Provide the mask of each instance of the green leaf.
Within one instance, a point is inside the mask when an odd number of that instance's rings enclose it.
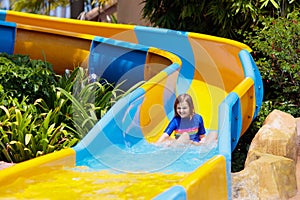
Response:
[[[6,149],[5,145],[1,142],[1,139],[0,141],[0,145],[2,149],[3,150],[1,150],[4,155],[8,161],[9,160],[12,164],[13,161],[10,155],[9,154],[9,153]]]
[[[16,117],[16,123],[17,125],[21,125],[22,121],[22,115],[19,109],[15,109]]]
[[[6,113],[7,118],[10,118],[10,114],[7,108],[6,107],[1,105],[0,107],[3,111],[4,109],[5,115]]]
[[[51,110],[47,113],[46,117],[43,122],[43,127],[45,130],[49,129],[50,117],[51,119],[52,114],[52,110]]]
[[[67,143],[67,147],[72,147],[77,144],[79,140],[77,138],[73,138],[72,140]]]
[[[28,145],[32,137],[32,134],[26,134],[25,137],[25,145]]]

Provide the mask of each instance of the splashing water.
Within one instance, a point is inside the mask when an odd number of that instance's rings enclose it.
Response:
[[[177,148],[162,148],[151,145],[143,141],[131,147],[113,146],[103,150],[93,157],[87,158],[77,166],[72,168],[60,168],[28,178],[18,178],[14,183],[0,188],[0,199],[61,199],[65,197],[71,199],[151,199],[171,187],[180,183],[188,173],[193,171],[208,159],[216,154],[216,146],[207,147],[201,146],[192,146]]]
[[[77,165],[87,166],[92,169],[96,170],[111,169],[122,172],[138,173],[155,172],[160,171],[165,172],[191,172],[200,166],[211,157],[217,154],[216,144],[212,144],[211,146],[197,146],[191,145],[174,148],[157,147],[157,146],[150,144],[146,141],[142,140],[131,147],[112,145],[96,154],[81,161]]]

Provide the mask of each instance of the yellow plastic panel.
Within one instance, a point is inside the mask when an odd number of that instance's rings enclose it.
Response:
[[[108,171],[103,170],[99,171],[90,171],[83,167],[74,167],[72,168],[61,168],[41,174],[36,174],[28,179],[20,178],[10,185],[1,185],[0,190],[0,199],[10,200],[11,199],[18,199],[22,200],[27,199],[41,200],[45,199],[58,200],[70,199],[75,200],[106,200],[145,199],[150,200],[167,189],[177,184],[187,175],[183,173],[168,174],[162,173],[147,173],[143,174],[135,173],[111,173]]]
[[[152,47],[150,47],[148,51],[149,52],[157,55],[164,59],[168,59],[171,63],[169,65],[172,63],[176,63],[181,66],[182,64],[182,62],[180,58],[174,54],[167,51],[166,51]],[[155,60],[155,62],[159,61],[161,60]]]
[[[220,88],[210,85],[202,81],[194,79],[192,82],[190,87],[187,93],[190,94],[194,102],[195,109],[196,113],[200,113],[202,115],[204,122],[205,129],[216,130],[218,129],[218,108],[219,104],[223,101],[227,94],[225,91]]]
[[[72,69],[75,67],[81,66],[86,67],[87,65],[90,45],[93,37],[88,35],[83,35],[67,33],[62,31],[57,31],[50,29],[40,28],[32,26],[24,26],[18,25],[16,41],[15,46],[15,54],[30,55],[31,59],[38,59],[45,60],[51,63],[55,72],[60,74],[64,72],[66,68]]]
[[[250,125],[252,121],[254,114],[255,108],[255,104],[256,102],[254,92],[255,92],[254,85],[254,81],[250,78],[249,77],[245,79],[232,91],[235,92],[239,97],[241,102],[241,106],[242,116],[243,117],[242,122],[242,129],[241,134],[243,134],[247,129]]]
[[[233,41],[227,39],[223,39],[217,38],[210,36],[205,36],[201,34],[195,33],[189,33],[189,40],[191,45],[193,49],[195,59],[196,69],[196,76],[193,78],[203,80],[209,84],[214,85],[221,88],[224,88],[226,92],[229,92],[236,86],[244,79],[244,74],[242,66],[239,59],[238,54],[242,49],[250,49],[249,47],[243,44]],[[218,39],[218,42],[211,40],[215,40]]]
[[[186,190],[188,200],[227,200],[228,198],[227,184],[226,175],[226,161],[224,156],[219,155],[212,158],[203,165],[196,170],[185,178],[180,185],[182,185]]]
[[[11,183],[19,178],[24,178],[33,176],[37,174],[45,173],[63,166],[66,167],[71,167],[75,166],[75,152],[74,150],[70,148],[71,149],[66,149],[58,151],[59,152],[52,153],[30,160],[22,162],[8,168],[6,168],[0,171],[0,185],[6,185]]]
[[[145,81],[147,81],[159,73],[164,69],[174,63],[176,63],[181,66],[183,64],[182,63],[179,57],[176,56],[176,55],[166,51],[161,50],[156,48],[150,47],[147,54],[145,67],[144,68],[144,77]]]
[[[117,24],[105,23],[89,21],[84,21],[64,18],[52,17],[19,12],[12,11],[8,10],[6,16],[6,21],[15,22],[19,24],[29,25],[61,30],[77,33],[88,34],[116,39],[130,42],[137,43],[137,39],[134,32],[134,25]]]

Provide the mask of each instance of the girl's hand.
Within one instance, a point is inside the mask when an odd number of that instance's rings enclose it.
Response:
[[[200,141],[199,143],[204,144],[206,140],[204,136]]]

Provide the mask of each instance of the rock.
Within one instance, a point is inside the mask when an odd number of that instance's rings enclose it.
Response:
[[[272,111],[266,118],[263,125],[267,125],[266,124],[278,129],[285,131],[290,131],[294,132],[296,128],[296,119],[291,115],[282,111],[276,109]]]
[[[282,112],[283,111],[273,110],[268,116],[265,121],[263,126],[259,130],[252,141],[249,149],[248,154],[250,154],[254,151],[286,157],[292,159],[297,163],[297,142],[296,121],[294,117],[289,114]],[[248,155],[245,164],[246,166],[249,162]]]
[[[264,123],[255,136],[251,143],[247,156],[244,170],[237,173],[232,173],[232,197],[236,199],[247,199],[251,200],[256,199],[266,199],[270,200],[274,199],[288,199],[296,195],[297,191],[296,166],[297,160],[297,130],[296,119],[289,114],[278,110],[274,110],[269,114]]]
[[[293,196],[297,193],[297,184],[295,175],[296,171],[294,160],[280,156],[273,155],[269,154],[263,154],[258,151],[256,155],[252,154],[252,162],[249,163],[245,169],[237,173],[232,173],[232,182],[234,183],[232,187],[232,191],[233,199],[247,199],[251,200],[258,199],[264,199],[273,200],[282,199],[280,200],[288,199]],[[257,159],[253,160],[255,156]]]
[[[239,172],[234,173],[233,172],[231,177],[232,179],[232,199],[235,200],[247,199],[250,200],[255,200],[259,199],[259,188],[258,186],[259,178],[254,168],[249,167]]]

